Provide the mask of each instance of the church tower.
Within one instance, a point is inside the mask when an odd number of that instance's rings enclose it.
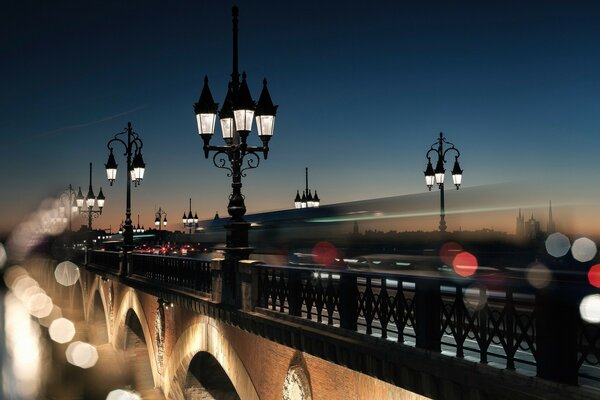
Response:
[[[552,206],[551,201],[550,199],[549,208],[549,214],[547,228],[547,234],[550,234],[556,232],[556,228],[555,223],[553,219],[552,210]]]
[[[519,213],[516,219],[516,237],[519,238],[524,238],[525,234],[525,221],[524,216],[521,212],[521,209],[519,209]]]

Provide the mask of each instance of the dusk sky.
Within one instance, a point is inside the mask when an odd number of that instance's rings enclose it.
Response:
[[[552,199],[559,213],[582,221],[581,230],[600,232],[600,202],[598,154],[600,133],[600,3],[595,1],[408,2],[240,1],[239,66],[246,73],[253,98],[258,99],[263,77],[268,79],[271,96],[279,107],[269,157],[243,179],[248,213],[292,207],[296,190],[304,187],[304,167],[310,167],[310,187],[317,190],[324,204],[424,192],[425,153],[441,131],[460,149],[464,188],[483,186],[478,191],[507,189],[498,183],[518,183],[514,205],[530,182],[540,188],[539,205]],[[130,121],[144,142],[145,178],[140,187],[132,189],[133,221],[149,226],[159,205],[167,211],[171,229],[181,229],[181,217],[192,197],[192,209],[202,219],[225,215],[231,180],[204,157],[193,110],[207,74],[215,101],[222,103],[232,69],[231,1],[160,2],[156,1],[8,1],[3,4],[0,20],[1,77],[0,114],[2,181],[0,204],[0,232],[8,232],[47,197],[57,195],[71,184],[87,193],[89,161],[94,163],[94,191],[102,187],[107,199],[104,213],[93,227],[117,229],[125,213],[125,160],[119,147],[115,153],[119,169],[115,186],[109,187],[104,169],[108,153],[106,142]],[[515,213],[501,213],[502,222],[467,220],[462,228],[489,226],[512,229]],[[460,196],[454,196],[447,209],[460,209]],[[438,221],[433,216],[424,226],[435,230]],[[222,143],[218,127],[212,145]],[[526,205],[539,201],[528,192]],[[249,141],[260,144],[254,128]],[[459,228],[448,218],[449,231]]]

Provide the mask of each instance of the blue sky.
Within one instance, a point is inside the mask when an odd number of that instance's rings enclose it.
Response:
[[[424,155],[441,130],[461,151],[465,187],[517,181],[541,183],[558,192],[555,196],[597,205],[596,150],[599,146],[600,64],[600,5],[593,1],[531,2],[315,2],[240,1],[240,69],[247,72],[252,95],[257,100],[263,76],[267,78],[274,102],[280,105],[269,159],[245,178],[243,187],[249,212],[290,207],[295,191],[304,187],[304,167],[310,167],[312,185],[325,203],[422,192],[426,190],[423,179]],[[179,221],[190,196],[201,219],[225,214],[230,182],[223,172],[204,159],[192,109],[207,73],[215,100],[222,103],[231,70],[231,2],[203,1],[170,3],[99,1],[75,2],[9,1],[0,19],[3,87],[0,93],[0,157],[4,182],[0,206],[0,231],[11,229],[46,196],[56,195],[70,184],[87,188],[87,163],[95,163],[94,188],[102,185],[108,201],[104,215],[94,223],[100,228],[116,227],[124,214],[124,177],[122,168],[114,187],[108,188],[103,168],[107,157],[106,142],[131,121],[143,139],[147,179],[133,191],[134,216],[140,213],[142,223],[151,224],[155,207],[163,206],[172,222]],[[125,164],[121,154],[115,154],[121,167]]]

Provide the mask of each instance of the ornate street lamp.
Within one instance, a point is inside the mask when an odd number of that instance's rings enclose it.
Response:
[[[185,211],[183,214],[182,223],[183,221],[184,229],[188,227],[190,231],[190,236],[192,233],[192,229],[193,227],[194,231],[197,226],[199,220],[196,212],[193,217],[191,207],[191,197],[189,200],[189,211],[187,215],[187,217]]]
[[[452,172],[453,182],[458,191],[462,182],[462,175],[463,171],[460,167],[458,160],[460,153],[453,143],[447,141],[441,132],[439,137],[435,143],[431,145],[431,147],[426,154],[428,161],[424,174],[427,187],[431,191],[433,185],[437,183],[440,190],[440,218],[439,229],[442,233],[446,232],[444,194],[445,158],[447,152],[451,151],[455,151],[455,160]],[[437,161],[435,171],[433,168],[430,153],[437,153]],[[444,144],[450,145],[449,148],[444,149]]]
[[[113,153],[113,143],[121,143],[125,149],[127,177],[126,196],[126,206],[125,219],[123,229],[123,248],[125,253],[133,251],[133,227],[131,217],[131,181],[136,186],[140,184],[144,176],[145,166],[141,152],[143,145],[142,141],[137,133],[133,131],[131,123],[129,121],[126,129],[114,135],[112,139],[108,141],[107,146],[110,151],[109,157],[107,163],[105,164],[107,177],[111,185],[111,187],[116,178],[117,172],[117,165]]]
[[[82,215],[87,215],[88,221],[87,227],[90,232],[92,229],[92,219],[97,217],[102,214],[105,201],[105,197],[101,187],[97,198],[94,194],[92,186],[92,163],[89,163],[89,186],[87,196],[83,197],[80,186],[77,195],[75,198],[75,202],[81,216]],[[98,208],[94,209],[96,203]]]
[[[296,209],[303,208],[318,208],[320,205],[320,200],[315,189],[314,197],[311,191],[308,186],[308,168],[305,168],[306,187],[303,193],[302,197],[300,197],[298,189],[296,196],[294,200],[294,205]]]
[[[154,225],[160,230],[161,230],[161,226],[167,226],[167,214],[160,206],[158,210],[155,214],[155,218]]]
[[[227,232],[224,273],[223,296],[225,302],[237,303],[236,265],[239,260],[248,258],[252,250],[248,245],[248,232],[250,225],[244,219],[246,208],[241,190],[242,185],[241,178],[245,176],[244,171],[258,167],[260,158],[258,154],[262,152],[264,159],[267,160],[269,149],[268,144],[273,134],[277,107],[273,104],[267,86],[267,81],[263,79],[263,87],[257,105],[252,99],[244,72],[241,81],[238,66],[238,9],[235,5],[232,9],[233,35],[233,67],[224,102],[219,114],[222,135],[225,145],[217,146],[209,145],[213,135],[217,116],[218,104],[214,102],[208,83],[208,77],[204,78],[204,85],[199,100],[194,106],[199,133],[204,143],[203,149],[206,158],[214,151],[213,162],[216,167],[228,170],[232,180],[232,192],[229,197],[228,212],[231,217],[225,227]],[[247,142],[254,117],[256,119],[258,135],[263,146],[250,146]]]

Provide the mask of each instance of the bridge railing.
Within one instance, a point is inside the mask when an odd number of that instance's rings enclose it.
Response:
[[[491,363],[500,367],[563,381],[577,380],[577,376],[600,381],[597,365],[600,359],[600,326],[573,319],[573,308],[551,308],[546,295],[541,295],[520,279],[502,278],[463,279],[369,272],[322,270],[312,268],[257,265],[258,283],[257,306],[297,317],[347,329],[385,339],[483,363]],[[565,354],[549,354],[559,349]],[[569,321],[574,323],[569,326],[561,326]]]
[[[211,291],[211,280],[210,261],[205,261],[197,259],[181,257],[176,257],[142,254],[133,253],[132,258],[132,263],[131,274],[143,277],[160,284],[201,292],[209,295]]]
[[[87,263],[93,267],[99,269],[105,270],[108,272],[115,273],[115,274],[119,273],[122,254],[121,252],[111,251],[87,251]]]

